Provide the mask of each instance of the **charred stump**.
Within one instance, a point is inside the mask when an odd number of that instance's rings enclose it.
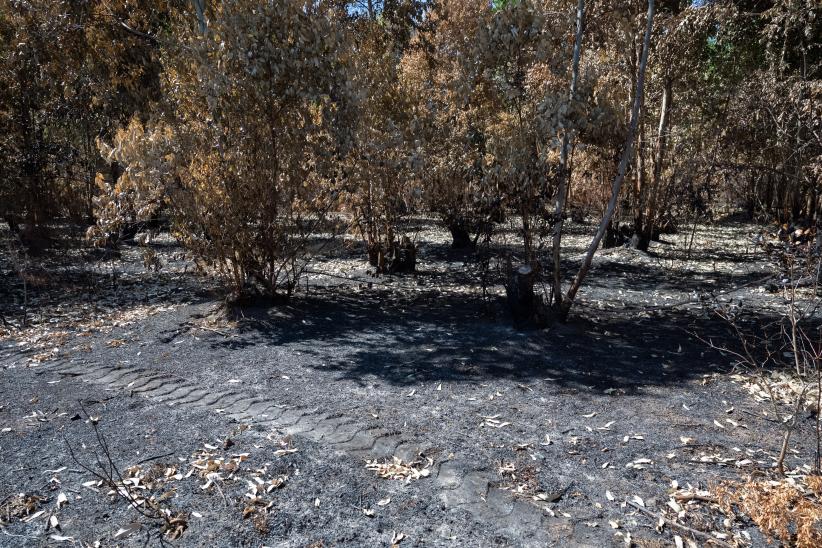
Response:
[[[4,217],[7,223],[12,234],[19,235],[21,231],[20,224],[16,218],[12,215],[9,214]]]
[[[369,264],[374,267],[376,275],[385,274],[403,274],[414,273],[416,270],[416,259],[417,251],[416,247],[409,238],[403,237],[400,242],[395,241],[390,244],[386,250],[383,244],[375,244],[368,247],[368,254]]]
[[[638,250],[647,252],[651,241],[651,236],[645,231],[636,231],[632,236],[630,240],[630,247]]]
[[[510,272],[506,286],[507,303],[513,318],[514,325],[519,328],[525,328],[534,327],[538,328],[545,327],[548,323],[548,312],[541,295],[537,295],[534,289],[539,273],[538,269],[528,265],[523,265]]]
[[[37,225],[33,223],[27,223],[18,228],[18,236],[20,241],[25,248],[28,254],[34,256],[41,256],[46,250],[52,246],[53,241],[48,229],[45,227]]]
[[[376,267],[378,274],[384,267],[384,253],[381,244],[375,244],[373,245],[369,245],[367,251],[368,257],[368,261],[371,266]]]
[[[630,226],[616,222],[611,222],[607,228],[602,242],[603,249],[615,248],[626,244],[632,237],[633,233]]]
[[[468,249],[474,246],[469,232],[465,226],[461,223],[449,224],[448,228],[452,237],[452,243],[451,245],[452,249]]]
[[[391,258],[388,271],[392,274],[405,274],[414,273],[416,269],[416,259],[417,249],[413,242],[407,237],[403,237],[401,241],[392,245],[391,252]]]

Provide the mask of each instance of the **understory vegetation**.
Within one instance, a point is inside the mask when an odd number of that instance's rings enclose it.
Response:
[[[0,11],[1,147],[3,157],[0,210],[11,228],[31,251],[49,244],[49,228],[58,218],[90,223],[89,238],[109,248],[153,224],[166,223],[203,266],[223,278],[235,297],[250,292],[291,295],[307,256],[318,253],[316,239],[338,235],[340,220],[364,242],[368,258],[378,273],[414,272],[414,236],[403,232],[402,220],[417,211],[434,213],[453,236],[454,247],[478,248],[511,219],[521,243],[509,258],[511,299],[523,301],[523,323],[566,317],[598,247],[629,244],[643,251],[662,234],[729,209],[801,229],[816,227],[820,209],[819,181],[822,174],[822,127],[819,114],[821,49],[820,10],[813,0],[688,2],[442,1],[397,0],[360,5],[343,2],[68,2],[5,0]],[[594,220],[599,227],[576,274],[561,271],[563,222],[569,215]],[[550,280],[543,312],[533,294],[536,279]]]

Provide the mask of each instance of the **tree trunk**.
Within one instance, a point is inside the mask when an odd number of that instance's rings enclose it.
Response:
[[[629,225],[612,220],[606,229],[602,244],[603,249],[613,248],[624,245],[625,243],[629,241],[632,235],[632,227]]]
[[[600,223],[598,230],[587,249],[585,258],[559,308],[558,314],[561,320],[566,319],[575,297],[590,269],[596,251],[612,218],[617,205],[620,189],[625,177],[629,161],[633,153],[634,140],[638,123],[638,117],[644,94],[644,81],[650,47],[651,35],[653,27],[654,7],[654,0],[648,0],[647,23],[643,43],[643,47],[628,133],[619,166],[612,185],[612,194],[607,208]]]
[[[633,233],[637,234],[641,232],[645,223],[645,205],[649,189],[645,174],[645,144],[644,133],[645,133],[643,120],[644,108],[640,107],[639,120],[637,139],[635,176],[636,180],[636,188],[634,208]]]
[[[562,304],[562,280],[560,268],[561,264],[561,242],[564,211],[568,193],[567,189],[570,178],[568,162],[570,143],[570,128],[564,128],[560,156],[559,180],[555,205],[554,219],[552,260],[553,266],[553,295],[558,306]],[[579,66],[585,22],[585,0],[578,0],[576,22],[576,31],[572,64],[572,75],[569,96],[571,102],[575,100],[579,71]]]
[[[650,242],[655,238],[655,230],[658,223],[657,214],[658,200],[662,185],[661,178],[668,142],[668,133],[670,125],[670,114],[672,101],[673,83],[672,78],[667,77],[664,85],[654,163],[654,169],[652,183],[647,195],[647,209],[642,217],[644,221],[638,228],[635,238],[634,248],[647,252]],[[641,207],[646,206],[642,203]]]

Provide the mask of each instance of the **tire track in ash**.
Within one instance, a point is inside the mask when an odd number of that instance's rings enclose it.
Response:
[[[397,457],[405,461],[413,460],[431,446],[405,437],[401,431],[362,425],[341,413],[325,413],[319,407],[279,405],[275,400],[230,390],[209,389],[175,375],[141,367],[121,367],[93,362],[65,361],[52,363],[48,368],[59,376],[121,390],[178,408],[187,409],[206,409],[238,421],[249,422],[269,427],[328,446],[340,453],[356,459]],[[430,476],[437,498],[447,509],[467,511],[477,520],[496,527],[499,532],[520,540],[522,546],[568,545],[584,546],[573,536],[574,528],[571,520],[550,516],[536,506],[513,496],[508,492],[493,486],[496,476],[492,470],[481,469],[463,458],[435,463]]]

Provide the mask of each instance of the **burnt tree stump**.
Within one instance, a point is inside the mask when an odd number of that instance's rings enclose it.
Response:
[[[455,223],[448,226],[448,228],[452,237],[452,243],[451,245],[452,249],[468,249],[473,247],[473,243],[469,232],[463,223]]]
[[[416,272],[416,264],[417,250],[415,245],[409,238],[404,236],[399,242],[393,240],[386,250],[383,244],[375,244],[368,247],[368,255],[370,265],[375,267],[376,274],[407,274]]]
[[[527,265],[523,265],[510,272],[506,286],[507,301],[515,326],[519,328],[535,327],[539,328],[547,326],[548,321],[548,312],[541,295],[535,294],[534,287],[539,273],[537,268]]]
[[[416,268],[416,256],[417,250],[415,245],[409,238],[404,236],[399,243],[393,243],[391,251],[391,258],[388,270],[391,274],[402,273],[414,273]]]

